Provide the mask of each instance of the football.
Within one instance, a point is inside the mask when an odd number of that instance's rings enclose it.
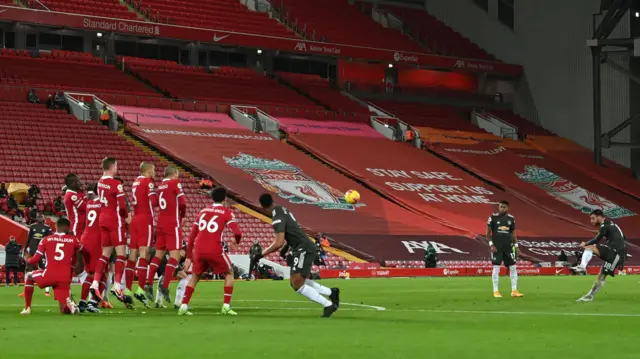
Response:
[[[350,190],[345,193],[345,199],[347,203],[352,204],[358,203],[360,200],[360,194],[355,190]]]

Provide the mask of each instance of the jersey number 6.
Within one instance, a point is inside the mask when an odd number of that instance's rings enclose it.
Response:
[[[219,229],[219,225],[216,221],[218,217],[219,216],[213,216],[208,223],[206,222],[205,218],[206,214],[203,214],[200,219],[198,223],[198,227],[200,231],[204,231],[205,229],[209,232],[211,233],[215,233]]]

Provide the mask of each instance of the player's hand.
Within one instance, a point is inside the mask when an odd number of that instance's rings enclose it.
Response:
[[[227,243],[229,250],[233,252],[237,252],[238,248],[238,244],[234,241],[236,240],[231,240],[227,242]]]
[[[581,248],[585,248],[586,246],[586,242],[581,242],[579,246]]]
[[[496,251],[497,253],[497,249],[493,244],[491,247],[490,245],[491,252],[495,253]]]
[[[130,224],[132,220],[132,213],[129,213],[126,219],[125,218],[125,223],[128,224]]]
[[[192,260],[188,258],[186,259],[185,259],[183,267],[185,271],[185,272],[191,269],[190,268],[190,267],[192,263]]]
[[[521,251],[519,247],[516,247],[516,254],[519,258],[521,255]]]

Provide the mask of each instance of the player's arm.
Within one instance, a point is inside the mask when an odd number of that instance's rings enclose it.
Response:
[[[601,225],[601,226],[597,235],[592,239],[590,241],[581,243],[580,247],[584,247],[598,243],[601,239],[605,237],[605,232],[606,230],[604,225]]]
[[[199,226],[197,222],[193,224],[187,243],[186,258],[187,260],[191,260],[192,256],[193,248],[195,241],[196,238],[199,233]]]
[[[263,257],[276,251],[283,247],[285,243],[285,236],[286,220],[284,212],[280,211],[280,213],[276,213],[273,219],[272,224],[276,235],[274,240],[268,248],[264,249],[261,255]]]
[[[43,255],[44,251],[44,240],[42,240],[38,246],[36,253],[31,257],[25,260],[28,264],[33,265],[39,263]]]
[[[128,205],[126,199],[126,195],[124,192],[122,184],[118,184],[117,189],[116,199],[117,199],[120,210],[119,211],[119,215],[124,218],[128,218]]]
[[[23,250],[23,255],[24,257],[28,256],[29,252],[30,245],[33,238],[34,232],[35,232],[33,227],[31,227],[29,231],[28,237]]]
[[[78,219],[75,215],[74,207],[75,208],[74,202],[71,198],[71,197],[65,195],[64,198],[63,202],[67,216],[69,220],[72,224],[77,222]]]
[[[87,202],[86,197],[87,196],[85,196],[78,198],[75,202],[74,200],[74,205],[78,210],[78,211],[82,212],[86,211]]]
[[[153,183],[150,183],[149,186],[148,198],[151,205],[151,210],[159,206],[159,199],[157,193],[155,192],[155,188]]]
[[[238,225],[235,221],[235,219],[232,213],[230,213],[230,219],[227,223],[228,227],[233,231],[236,243],[237,244],[241,241],[242,235],[242,233]]]
[[[486,232],[486,239],[490,248],[492,252],[496,252],[496,248],[493,244],[492,239],[492,222],[493,220],[491,216],[490,216],[488,220]]]
[[[517,235],[516,233],[515,218],[513,218],[513,219],[511,222],[510,228],[512,239],[513,246],[517,247],[516,248],[516,255],[518,256],[522,255],[521,254],[518,243]]]

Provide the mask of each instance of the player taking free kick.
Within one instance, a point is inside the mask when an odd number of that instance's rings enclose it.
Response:
[[[129,227],[131,238],[129,246],[130,251],[125,274],[126,285],[128,291],[132,291],[133,275],[134,268],[137,269],[138,287],[134,295],[136,299],[140,301],[148,308],[150,308],[150,304],[145,295],[144,288],[146,284],[149,255],[149,249],[151,246],[154,233],[153,225],[154,217],[154,208],[158,206],[158,197],[155,191],[155,187],[153,179],[155,175],[155,167],[152,163],[144,162],[140,166],[140,175],[135,181],[132,186],[133,202],[134,211],[133,218]]]
[[[263,209],[271,213],[272,219],[272,224],[276,235],[275,239],[270,246],[263,251],[261,255],[263,257],[277,251],[284,246],[285,242],[289,245],[293,258],[293,263],[291,270],[290,282],[292,287],[296,292],[321,305],[324,307],[323,317],[329,317],[339,308],[339,288],[329,288],[306,278],[310,275],[312,266],[316,256],[316,249],[314,244],[299,226],[293,214],[285,208],[275,204],[271,195],[267,193],[260,196],[259,201]],[[330,300],[323,296],[329,296]]]
[[[54,292],[54,299],[59,302],[61,312],[66,313],[75,314],[79,312],[78,308],[70,296],[70,287],[72,279],[72,269],[75,263],[77,253],[82,247],[79,241],[73,234],[65,234],[70,231],[70,221],[65,218],[60,218],[56,224],[57,232],[50,236],[45,237],[40,243],[34,256],[27,259],[27,263],[31,265],[37,265],[44,255],[46,259],[46,269],[27,273],[24,293],[25,305],[25,309],[19,314],[24,315],[31,315],[31,307],[34,290],[34,284],[41,288],[52,287]]]
[[[224,229],[228,225],[235,235],[235,243],[230,243],[231,248],[241,240],[241,232],[230,209],[225,207],[226,197],[226,188],[219,187],[212,190],[213,205],[204,209],[199,213],[193,226],[188,240],[185,266],[187,270],[192,260],[193,264],[192,275],[188,282],[178,315],[192,315],[188,310],[188,305],[201,275],[211,267],[214,274],[225,274],[224,287],[224,299],[221,314],[226,315],[238,315],[230,307],[234,283],[234,274],[232,263],[222,247]]]
[[[132,297],[124,295],[121,284],[124,273],[126,257],[126,242],[125,223],[130,223],[125,198],[125,194],[122,183],[115,177],[118,169],[116,159],[112,157],[105,157],[102,162],[103,175],[97,186],[98,195],[102,206],[99,217],[99,223],[101,231],[101,238],[102,254],[95,269],[94,280],[90,289],[93,297],[101,300],[102,296],[99,290],[99,284],[108,267],[109,259],[115,248],[116,258],[114,277],[114,283],[111,289],[111,293],[128,308],[132,308]]]
[[[486,237],[489,242],[491,252],[493,268],[492,274],[493,290],[493,295],[496,299],[503,297],[499,291],[499,279],[500,265],[503,263],[509,270],[512,290],[511,297],[524,297],[517,289],[518,279],[515,255],[513,251],[514,245],[518,254],[519,254],[514,216],[508,213],[509,205],[508,201],[501,201],[499,205],[499,212],[491,215],[488,220]]]
[[[156,253],[148,269],[147,282],[145,286],[145,293],[149,301],[153,301],[153,283],[158,267],[166,251],[169,251],[170,256],[165,269],[166,274],[159,286],[160,292],[166,302],[171,302],[168,288],[176,268],[180,260],[180,250],[182,246],[182,233],[181,224],[186,212],[186,201],[179,179],[179,172],[177,168],[173,166],[166,166],[164,173],[165,177],[162,182],[158,187],[158,201],[160,209],[158,216],[158,221],[156,233]]]
[[[571,269],[578,272],[585,271],[588,264],[594,254],[604,261],[596,281],[589,292],[585,295],[577,300],[579,302],[588,302],[592,301],[605,282],[607,275],[614,277],[616,270],[622,270],[624,267],[624,261],[626,257],[626,248],[625,237],[619,226],[608,219],[605,218],[602,210],[596,209],[591,212],[590,217],[590,221],[593,226],[600,227],[597,235],[590,241],[581,243],[580,247],[584,248],[584,252],[579,266],[573,267]],[[602,238],[606,238],[607,244],[601,244],[598,243]]]

